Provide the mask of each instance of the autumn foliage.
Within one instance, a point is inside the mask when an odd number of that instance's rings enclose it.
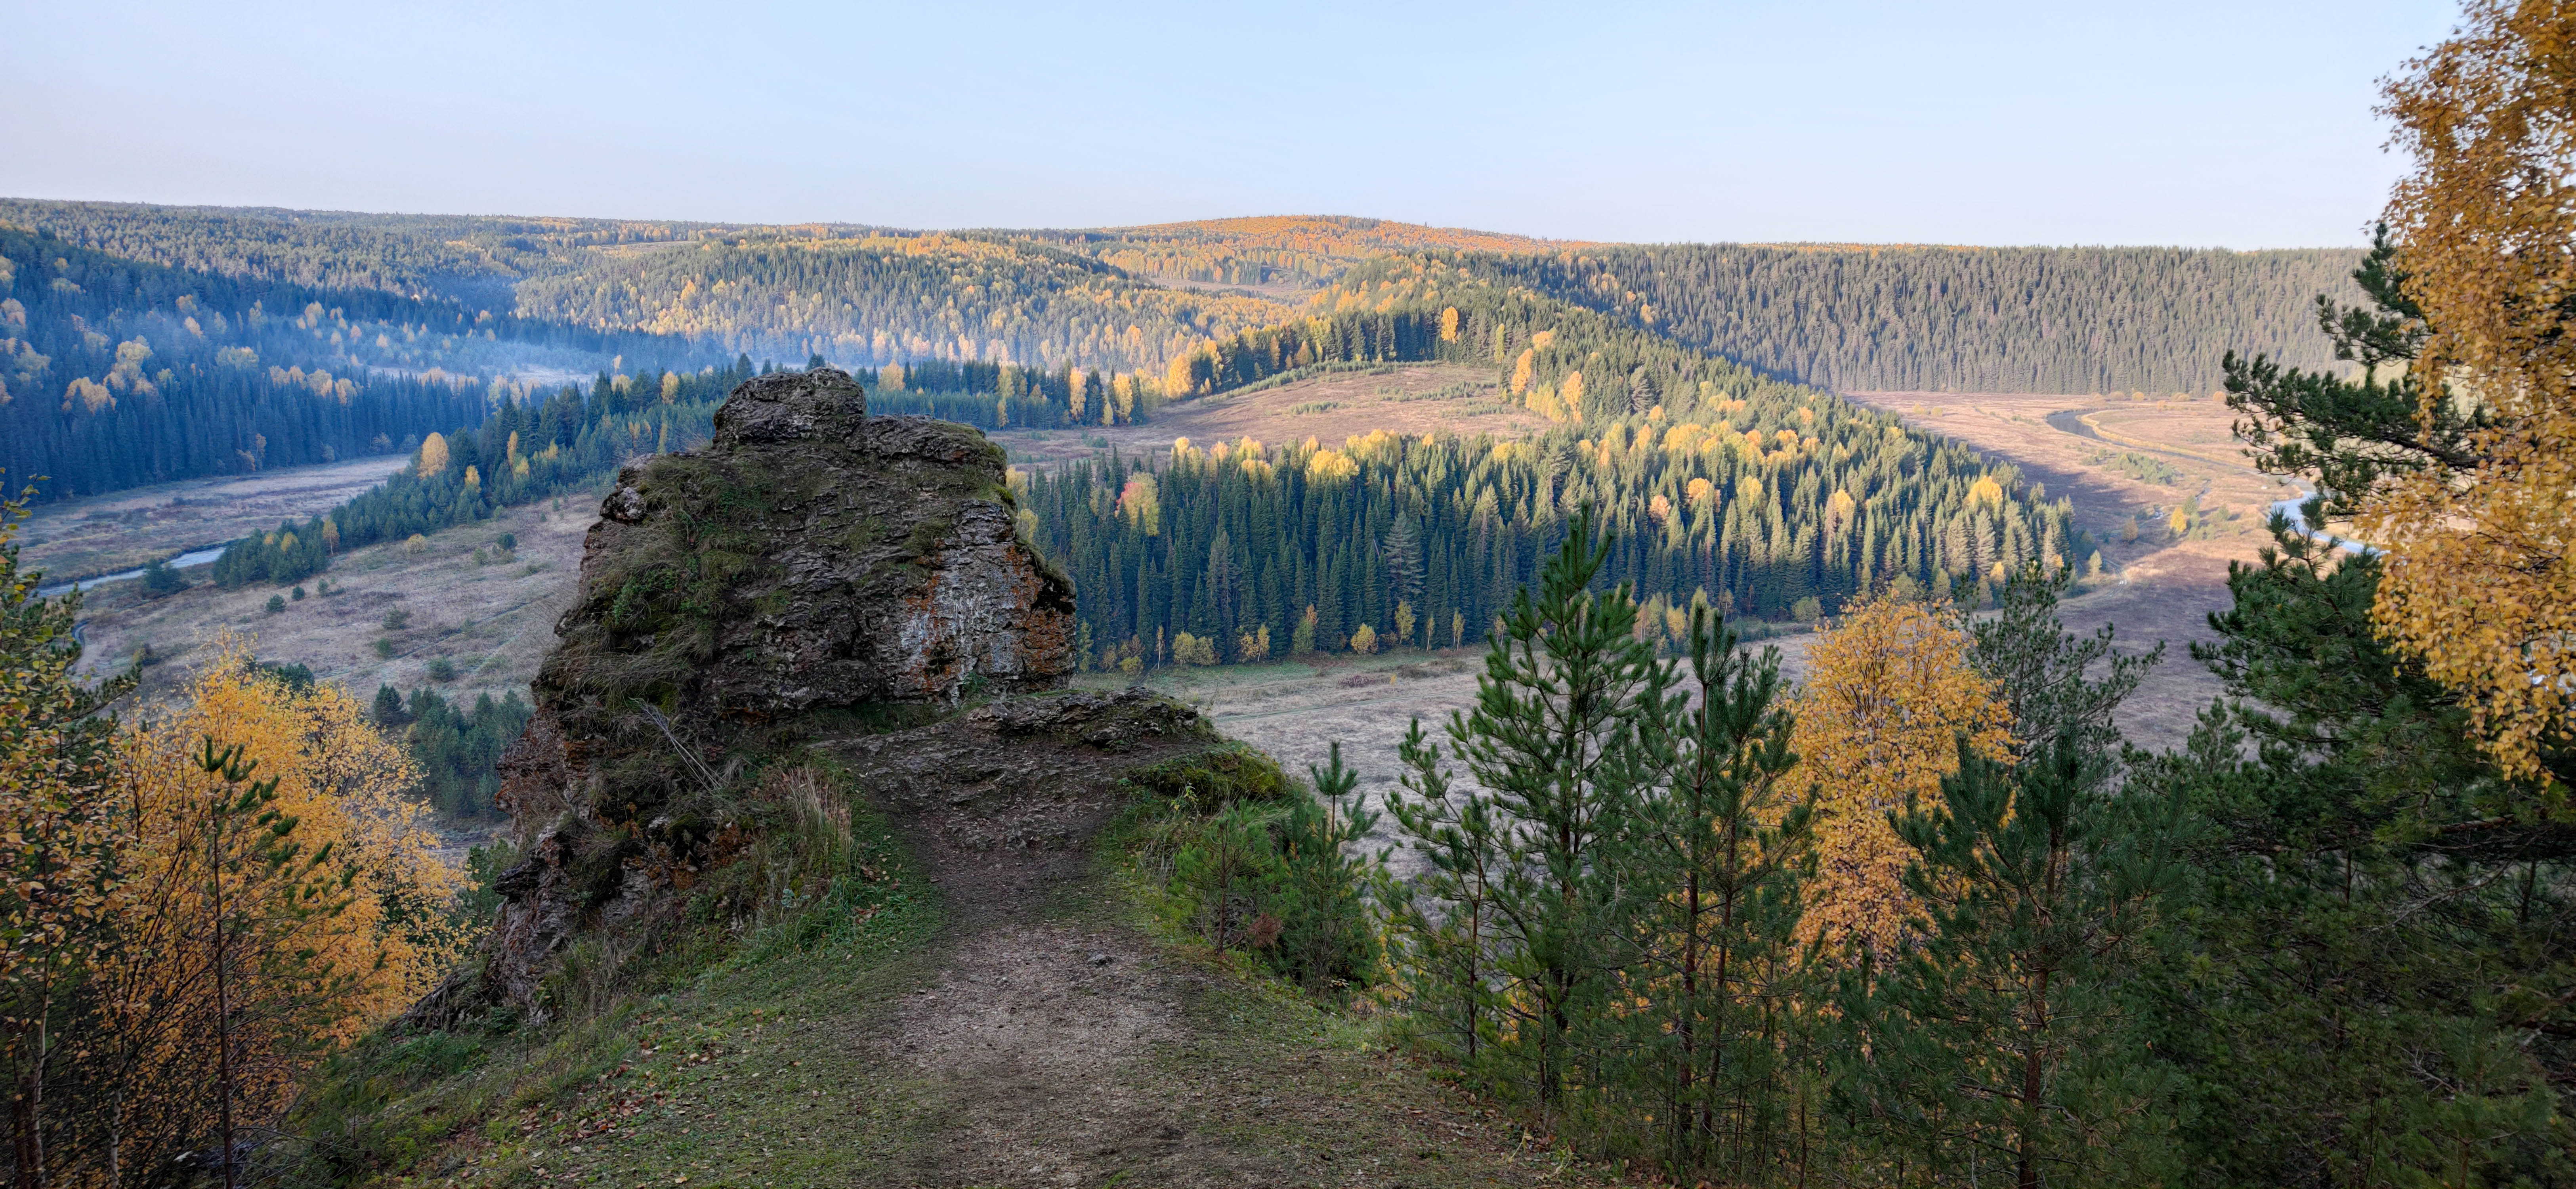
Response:
[[[1954,611],[1883,597],[1851,607],[1807,650],[1810,671],[1796,700],[1793,748],[1801,758],[1800,779],[1820,789],[1817,878],[1802,933],[1835,946],[1860,945],[1883,957],[1900,951],[1916,907],[1902,888],[1902,873],[1914,854],[1898,840],[1888,815],[1940,797],[1942,778],[1957,772],[1961,735],[1974,753],[2000,758],[2009,742],[2008,715],[1996,685],[1970,665],[1971,638]]]
[[[2432,677],[2464,692],[2501,765],[2513,776],[2539,776],[2545,748],[2565,746],[2576,689],[2576,531],[2576,303],[2576,188],[2568,169],[2576,144],[2576,12],[2563,5],[2472,0],[2462,33],[2438,46],[2389,87],[2384,111],[2398,124],[2395,143],[2415,157],[2415,169],[2396,189],[2388,213],[2406,274],[2405,289],[2429,331],[2421,361],[2427,427],[2452,402],[2467,403],[2477,416],[2463,460],[2401,476],[2361,509],[2365,535],[2390,550],[2374,613],[2381,630],[2422,661]]]
[[[5,1051],[14,1082],[12,1130],[20,1185],[105,1183],[194,1154],[241,1152],[244,1134],[273,1123],[312,1063],[415,1000],[458,954],[463,937],[452,910],[455,877],[435,856],[408,755],[369,724],[355,701],[330,686],[297,688],[252,663],[245,641],[222,636],[175,703],[124,724],[65,712],[95,706],[95,696],[64,677],[77,649],[35,648],[61,668],[8,664],[10,698],[0,702],[0,798],[14,878],[0,901],[0,996],[5,996]],[[34,620],[19,589],[14,624]]]

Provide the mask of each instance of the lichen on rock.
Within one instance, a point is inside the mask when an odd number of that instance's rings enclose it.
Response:
[[[1031,693],[1059,686],[1074,667],[1072,585],[1019,538],[1002,452],[973,428],[919,417],[868,417],[864,391],[843,371],[820,368],[763,375],[739,385],[716,414],[709,446],[625,467],[584,544],[580,592],[534,685],[536,709],[528,731],[503,759],[502,804],[520,824],[526,856],[500,883],[506,899],[479,975],[444,988],[414,1014],[425,1023],[454,1018],[477,1004],[508,1000],[530,1008],[554,954],[573,933],[639,910],[671,870],[688,869],[723,823],[710,820],[734,771],[799,734],[908,707],[954,707],[975,696]]]

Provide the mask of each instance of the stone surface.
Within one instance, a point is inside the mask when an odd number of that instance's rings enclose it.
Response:
[[[502,805],[518,823],[525,858],[500,881],[506,900],[478,972],[441,989],[415,1011],[416,1021],[438,1024],[498,1001],[539,1010],[539,987],[572,937],[647,911],[701,861],[728,783],[743,761],[782,741],[993,695],[1027,694],[1055,687],[1073,667],[1073,589],[1020,540],[1002,452],[969,427],[921,418],[869,418],[860,386],[835,368],[760,376],[739,386],[717,412],[707,448],[624,469],[585,542],[579,600],[557,625],[560,642],[540,671],[530,729],[502,760]],[[1084,722],[1058,727],[1016,708],[983,732],[1126,731],[1089,698],[1043,699]]]

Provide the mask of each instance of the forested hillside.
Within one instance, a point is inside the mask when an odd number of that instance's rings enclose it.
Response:
[[[0,229],[0,466],[12,487],[45,476],[39,494],[50,499],[202,475],[250,471],[410,448],[425,432],[478,417],[481,394],[449,382],[433,361],[471,329],[462,317],[379,293],[331,294],[290,284],[243,282],[123,260],[36,235]],[[422,370],[403,375],[378,373],[352,356],[351,338],[372,333],[387,344],[378,354],[406,356]]]
[[[232,542],[214,564],[214,578],[225,585],[295,582],[326,569],[335,553],[486,519],[497,509],[573,493],[592,496],[626,462],[660,453],[691,449],[707,440],[714,410],[735,385],[753,374],[747,359],[730,368],[690,374],[666,372],[656,377],[602,377],[586,390],[570,385],[549,396],[507,388],[490,410],[422,439],[410,467],[328,513]]]
[[[1402,259],[1363,266],[1319,299],[1315,318],[1244,334],[1174,362],[1164,386],[1175,393],[1218,391],[1304,366],[1351,360],[1444,360],[1493,366],[1510,393],[1563,426],[1526,443],[1371,435],[1340,444],[1179,443],[1164,470],[1116,457],[1025,480],[1037,541],[1076,580],[1093,662],[1218,663],[1311,649],[1369,648],[1374,641],[1451,645],[1479,639],[1580,509],[1591,508],[1618,539],[1606,579],[1628,582],[1662,614],[1699,600],[1768,617],[1812,616],[1877,587],[1984,598],[1988,584],[2029,561],[2054,569],[2085,564],[2092,545],[2069,527],[2067,508],[1960,448],[1816,390],[1783,383],[1581,308],[1493,285],[1440,259]]]
[[[579,270],[525,281],[516,290],[521,314],[604,330],[703,337],[730,350],[798,359],[819,353],[839,365],[866,367],[911,360],[966,361],[1043,366],[1068,362],[1113,371],[1159,370],[1169,358],[1215,338],[1278,320],[1287,311],[1273,302],[1165,289],[1081,255],[1025,240],[933,233],[837,238],[764,235],[597,254]]]
[[[2331,366],[2331,346],[2316,324],[2312,301],[2320,293],[2351,301],[2358,249],[2245,252],[2160,248],[1806,247],[1718,244],[1588,248],[1579,253],[1481,257],[1479,272],[1633,320],[1679,340],[1785,378],[1846,391],[1903,390],[2026,392],[2211,392],[2220,382],[2220,359],[2228,349],[2265,352],[2297,367]]]
[[[583,332],[600,355],[652,355],[661,336],[691,336],[719,353],[792,360],[818,354],[845,368],[931,360],[1151,374],[1206,343],[1294,316],[1290,303],[1376,259],[1422,252],[1475,252],[1483,275],[1613,314],[1781,378],[1846,390],[2209,391],[2225,348],[2250,346],[2304,367],[2331,361],[2308,304],[2321,291],[2348,297],[2352,250],[2238,252],[2156,248],[1985,248],[1765,245],[1602,246],[1345,217],[1278,216],[1089,230],[914,232],[844,224],[769,226],[591,219],[429,216],[0,200],[0,223],[42,229],[114,254],[229,276],[450,298],[503,320],[500,338]],[[1215,295],[1173,290],[1164,284],[1239,290]]]
[[[507,287],[521,278],[572,264],[581,250],[598,246],[681,240],[723,230],[722,225],[600,219],[451,216],[0,199],[0,224],[49,232],[74,244],[119,256],[244,280],[272,280],[333,289],[377,289],[415,297],[438,295],[487,298],[475,308],[507,312]]]
[[[1356,263],[1380,257],[1428,250],[1528,253],[1578,246],[1520,236],[1341,216],[1265,216],[1093,230],[1016,231],[1008,234],[1062,245],[1132,273],[1168,282],[1310,291],[1331,283]]]

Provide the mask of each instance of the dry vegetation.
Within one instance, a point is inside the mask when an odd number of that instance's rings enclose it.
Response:
[[[989,435],[1009,449],[1014,463],[1050,465],[1089,456],[1105,442],[1129,456],[1164,452],[1178,436],[1203,444],[1250,437],[1272,445],[1314,437],[1329,445],[1379,429],[1411,436],[1438,431],[1467,436],[1519,437],[1547,424],[1528,410],[1501,400],[1501,389],[1491,369],[1436,363],[1328,373],[1266,389],[1197,399],[1165,406],[1146,424],[1074,430],[998,431]]]
[[[2222,691],[2216,680],[2187,654],[2188,643],[2215,639],[2205,617],[2232,604],[2225,580],[2229,561],[2250,561],[2270,539],[2263,527],[2270,503],[2300,494],[2281,480],[2255,471],[2237,453],[2230,410],[2215,398],[2146,400],[2092,395],[2022,395],[1894,392],[1848,394],[1864,403],[1901,414],[1912,426],[1947,435],[2020,466],[2024,477],[2074,501],[2077,525],[2101,539],[2114,580],[2065,605],[2064,619],[2079,632],[2115,623],[2124,642],[2141,648],[2165,640],[2169,651],[2122,711],[2121,725],[2133,742],[2152,748],[2179,746],[2197,713]],[[2176,507],[2195,495],[2205,517],[2203,530],[2176,539],[2166,521]],[[2171,483],[2152,482],[2120,467],[2122,454],[2143,455],[2168,465],[2179,476]],[[2124,526],[2134,519],[2142,531],[2136,541],[2124,541]]]
[[[492,520],[427,536],[417,553],[398,542],[352,551],[325,573],[332,593],[321,595],[319,581],[306,584],[308,596],[273,614],[265,609],[269,597],[287,592],[261,583],[227,591],[202,580],[178,594],[147,599],[140,582],[115,583],[89,592],[84,610],[85,669],[94,674],[120,668],[148,645],[145,697],[170,686],[173,660],[192,657],[223,627],[253,638],[260,661],[308,665],[319,680],[339,684],[363,700],[382,682],[404,691],[427,686],[469,703],[481,693],[525,692],[553,639],[553,623],[573,596],[583,535],[596,516],[587,499],[559,513],[549,504],[507,510]],[[457,672],[449,682],[433,681],[432,668],[443,659]],[[494,543],[504,533],[516,535],[516,553],[506,553]],[[387,615],[406,612],[401,628],[387,628]],[[392,655],[379,655],[379,639]]]
[[[272,529],[288,516],[300,519],[328,509],[372,487],[408,462],[403,456],[383,456],[325,465],[160,485],[42,506],[27,524],[22,537],[24,566],[45,573],[48,582],[123,571],[188,550],[218,545],[251,532]],[[14,489],[21,477],[6,476]]]

